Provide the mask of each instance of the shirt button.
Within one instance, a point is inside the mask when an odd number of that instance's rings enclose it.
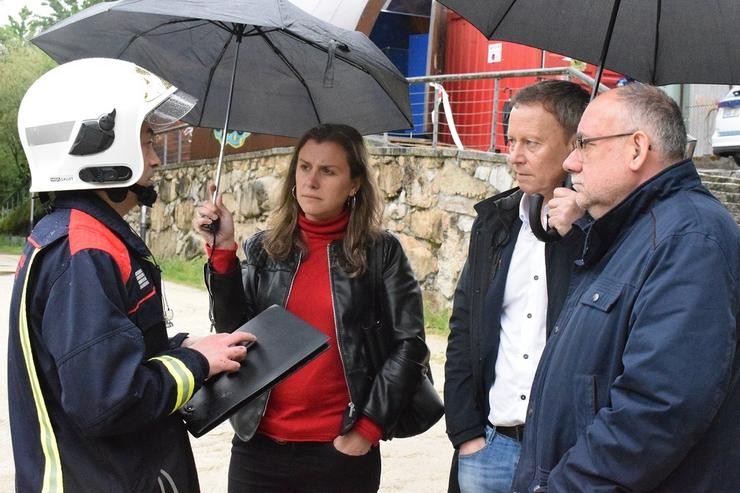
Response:
[[[534,280],[538,280],[539,278],[538,274],[537,276],[536,274],[534,277]]]
[[[530,313],[529,313],[526,315],[528,319],[531,319],[532,318],[532,314]]]
[[[529,357],[529,355],[528,354],[524,354],[523,357],[524,359],[528,359]]]
[[[594,293],[592,297],[592,301],[594,302],[598,301],[600,297],[599,293]]]
[[[520,394],[520,399],[522,400],[526,400],[526,397],[523,393],[521,396]]]
[[[558,333],[559,331],[559,326],[555,326],[553,329],[554,334],[555,333]]]

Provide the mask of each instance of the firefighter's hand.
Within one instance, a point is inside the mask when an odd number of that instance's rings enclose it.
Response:
[[[247,355],[247,344],[257,340],[253,334],[245,332],[235,332],[233,333],[213,334],[193,341],[188,347],[199,352],[208,360],[209,366],[209,373],[208,378],[223,372],[236,372],[240,367],[240,363]]]

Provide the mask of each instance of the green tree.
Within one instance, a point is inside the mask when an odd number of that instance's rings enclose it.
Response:
[[[28,87],[41,75],[53,67],[55,63],[46,55],[37,48],[22,40],[15,39],[4,43],[3,52],[0,52],[0,202],[20,188],[27,188],[29,176],[27,161],[20,142],[17,129],[17,113],[19,104]]]
[[[25,5],[20,11],[16,17],[12,16],[8,16],[6,25],[0,27],[0,44],[4,46],[15,41],[25,41],[35,34],[38,24],[36,17]]]
[[[42,30],[53,25],[58,22],[86,8],[95,4],[100,3],[105,0],[47,0],[41,4],[53,10],[49,15],[41,16],[36,16],[36,20],[38,27]]]
[[[34,13],[25,7],[15,16],[9,16],[5,25],[0,25],[0,203],[19,189],[27,189],[30,173],[17,131],[17,111],[23,96],[28,88],[36,79],[55,65],[51,59],[37,48],[29,43],[29,39],[42,30],[92,5],[99,3],[104,0],[49,0],[41,4],[51,10],[51,14],[42,16]]]

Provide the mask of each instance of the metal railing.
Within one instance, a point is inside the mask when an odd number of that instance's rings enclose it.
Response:
[[[538,80],[557,78],[583,83],[584,87],[590,87],[594,80],[584,73],[572,67],[549,68],[413,77],[408,78],[413,125],[411,130],[394,131],[371,137],[377,147],[428,146],[435,148],[439,146],[498,153],[506,153],[509,100],[515,91]],[[714,123],[712,114],[717,104],[688,106],[684,108],[687,131],[698,138],[697,152],[701,154],[711,152],[709,140]],[[171,130],[163,135],[160,156],[164,164],[180,162],[189,158],[189,146],[193,132],[190,127],[182,126]],[[601,83],[599,90],[603,91],[609,89]]]
[[[434,149],[439,145],[454,145],[458,148],[471,149],[492,152],[503,152],[505,148],[509,98],[516,90],[537,80],[556,78],[583,82],[587,86],[593,85],[593,78],[571,67],[548,68],[414,77],[408,78],[414,127],[412,131],[391,132],[387,133],[389,146],[403,138],[426,139]],[[599,90],[607,90],[602,83]]]
[[[3,200],[0,204],[0,218],[8,214],[30,199],[31,196],[28,190],[30,183],[26,182],[14,192]]]

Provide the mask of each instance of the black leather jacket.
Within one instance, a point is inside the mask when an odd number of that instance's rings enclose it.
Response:
[[[385,331],[389,336],[388,347],[392,349],[387,360],[375,378],[369,373],[362,330],[381,316],[372,312],[372,273],[369,268],[362,276],[350,278],[340,266],[337,259],[342,243],[336,240],[329,245],[330,280],[338,346],[350,397],[341,429],[336,432],[344,434],[353,427],[361,412],[382,428],[384,438],[390,438],[399,415],[419,381],[421,367],[428,358],[428,350],[424,341],[423,313],[421,292],[401,245],[394,236],[386,232],[372,248],[382,248],[383,317]],[[244,247],[245,258],[240,267],[226,274],[218,274],[207,268],[206,279],[212,295],[216,331],[231,332],[272,304],[286,305],[302,256],[297,252],[284,261],[275,261],[268,256],[263,247],[263,233],[258,233],[246,241]],[[266,393],[233,416],[231,420],[237,434],[243,440],[249,440],[255,434],[270,394]]]

